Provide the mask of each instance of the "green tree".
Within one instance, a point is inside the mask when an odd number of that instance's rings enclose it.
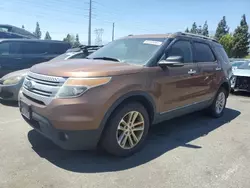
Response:
[[[73,47],[79,47],[80,45],[79,35],[77,33],[76,36],[75,41]]]
[[[226,18],[227,17],[223,16],[222,20],[219,22],[217,27],[215,35],[215,39],[217,39],[219,41],[222,36],[228,34],[229,32],[229,27],[227,25]]]
[[[62,40],[71,44],[71,46],[73,46],[75,42],[75,37],[73,35],[67,34],[67,36]]]
[[[197,34],[197,27],[196,22],[194,22],[191,29],[190,28],[190,33]]]
[[[188,28],[188,26],[185,31],[187,33],[189,33],[190,32]]]
[[[249,40],[250,36],[248,31],[249,27],[247,23],[245,13],[242,17],[240,24],[235,30],[234,34],[233,35],[234,39],[233,46],[233,56],[237,58],[242,58],[248,55],[249,45]]]
[[[197,34],[202,35],[202,31],[203,31],[201,26],[200,25],[197,29]]]
[[[48,31],[47,31],[45,35],[45,38],[43,39],[47,40],[51,40],[52,39]]]
[[[24,25],[22,25],[22,29],[25,29]]]
[[[227,53],[228,57],[232,58],[231,57],[233,56],[232,51],[233,53],[232,48],[233,50],[234,37],[230,34],[225,34],[227,35],[223,35],[219,41],[219,43],[223,45],[224,48]]]
[[[205,22],[202,29],[202,33],[201,34],[207,37],[209,36],[208,25],[206,20]]]
[[[36,26],[36,28],[34,33],[33,33],[37,38],[41,39],[42,34],[41,31],[39,23],[37,21]]]

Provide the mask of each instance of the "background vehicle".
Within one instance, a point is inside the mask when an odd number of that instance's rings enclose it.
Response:
[[[30,32],[29,32],[24,29],[10,25],[4,24],[0,24],[0,38],[5,38],[3,39],[10,38],[22,38],[33,39],[37,39],[37,37]]]
[[[246,61],[244,62],[240,62],[237,68],[233,69],[233,75],[231,79],[231,91],[235,92],[238,91],[243,91],[250,92],[250,61]]]
[[[70,44],[66,42],[49,40],[43,40],[23,39],[2,39],[0,42],[0,78],[5,75],[11,72],[28,68],[38,63],[45,62],[50,60],[58,55],[66,52],[70,48]]]
[[[236,61],[232,61],[232,64],[231,62],[233,70],[238,68],[238,67],[248,61],[244,60],[238,60]]]
[[[174,34],[129,36],[112,42],[93,53],[85,59],[61,61],[55,66],[49,63],[43,63],[32,67],[25,79],[19,98],[20,111],[24,118],[35,130],[49,138],[62,148],[72,150],[93,148],[99,144],[108,152],[118,156],[128,156],[138,151],[144,145],[150,125],[196,111],[206,109],[214,117],[222,117],[230,90],[229,79],[232,69],[225,51],[217,41],[206,37],[183,33]]]
[[[21,70],[10,73],[6,75],[0,79],[0,100],[17,101],[18,99],[18,95],[19,91],[22,86],[25,77],[29,71],[29,69],[23,69],[25,70]],[[81,46],[78,48],[74,48],[67,50],[67,52],[54,58],[48,62],[55,62],[60,60],[75,59],[84,58],[95,51],[102,47],[103,46]]]

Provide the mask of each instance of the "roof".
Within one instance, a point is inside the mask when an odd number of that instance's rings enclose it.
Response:
[[[31,42],[43,42],[58,43],[68,43],[68,42],[56,40],[48,40],[34,39],[28,39],[18,38],[16,39],[12,38],[8,38],[6,39],[0,39],[0,42],[7,41],[16,41]]]
[[[123,38],[169,38],[173,37],[173,34],[143,34],[141,35],[129,35]]]

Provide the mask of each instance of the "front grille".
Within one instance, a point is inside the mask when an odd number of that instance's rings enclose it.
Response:
[[[243,77],[237,77],[236,79],[236,83],[235,88],[238,89],[250,91],[250,77],[245,77],[241,76]]]
[[[38,74],[30,72],[29,72],[24,81],[23,87],[22,89],[24,96],[25,96],[34,102],[47,105],[51,102],[56,95],[61,86],[63,85],[66,80],[66,78],[60,77],[56,77]]]

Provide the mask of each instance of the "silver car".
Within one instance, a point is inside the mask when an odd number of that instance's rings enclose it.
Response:
[[[237,91],[245,91],[250,92],[250,61],[246,61],[237,66],[234,66],[233,71],[233,76],[231,78],[231,90],[236,92]]]
[[[0,79],[0,100],[13,101],[18,101],[18,95],[19,91],[22,86],[25,77],[29,71],[29,69],[25,69],[23,70],[17,71],[10,73],[6,75]],[[76,49],[71,49],[66,52],[66,53],[60,55],[49,61],[49,62],[53,62],[70,59],[75,59],[84,58],[91,53],[98,49],[102,47],[103,46],[83,46],[80,51]]]

